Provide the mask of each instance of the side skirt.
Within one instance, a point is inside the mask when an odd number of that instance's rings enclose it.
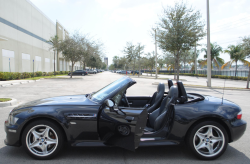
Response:
[[[155,140],[155,138],[141,138],[141,142],[139,143],[139,147],[154,146],[160,146],[175,145],[179,145],[180,143],[175,141],[161,140]],[[101,141],[85,141],[83,142],[79,142],[71,145],[71,146],[76,147],[104,147],[108,146],[106,145]]]

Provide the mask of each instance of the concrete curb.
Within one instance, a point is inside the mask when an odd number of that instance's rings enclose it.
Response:
[[[20,83],[11,83],[11,85],[18,85],[22,83]]]
[[[41,79],[45,79],[43,78],[42,78],[38,80],[21,81],[19,82],[10,83],[12,82],[9,83],[0,85],[0,87],[4,87],[8,86],[15,85],[23,84],[36,82],[41,81]]]
[[[5,102],[0,102],[0,107],[4,107],[16,105],[17,104],[17,100],[13,98],[10,98],[13,100]]]
[[[220,87],[211,87],[201,86],[191,85],[185,84],[187,85],[184,84],[185,87],[190,88],[196,88],[211,89],[220,89],[224,90],[222,89],[227,90],[231,90],[246,91],[250,91],[250,89],[242,88],[224,87],[226,88]],[[160,83],[156,82],[154,83],[151,84],[153,85],[157,85]],[[165,83],[163,84],[167,85],[169,84]]]
[[[1,87],[4,87],[12,85],[10,84],[5,84],[1,85]]]

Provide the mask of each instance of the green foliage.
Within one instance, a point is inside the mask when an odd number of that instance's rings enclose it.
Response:
[[[112,64],[109,66],[109,70],[115,70],[115,68],[114,64]]]
[[[55,73],[53,72],[42,72],[38,71],[40,72],[35,72],[33,75],[33,72],[25,72],[21,73],[17,72],[0,72],[0,81],[10,80],[14,80],[23,79],[37,77],[47,76],[51,76]],[[57,71],[56,74],[59,75],[67,74],[70,72],[68,71]]]
[[[246,57],[250,58],[250,36],[246,37],[248,36],[246,36],[242,38],[242,44],[241,45],[243,49],[243,53],[244,53]]]
[[[219,69],[220,69],[220,65],[223,64],[224,64],[224,60],[220,57],[220,53],[223,52],[222,47],[218,45],[215,43],[211,43],[211,64],[213,64]],[[207,65],[207,48],[203,48],[202,51],[205,52],[204,58],[206,58],[206,59],[200,62],[200,63],[202,66],[203,68],[206,64]]]
[[[247,77],[238,77],[232,76],[218,75],[213,75],[210,77],[214,78],[227,79],[238,80],[242,80],[247,81]],[[200,74],[186,73],[180,73],[180,75],[187,76],[192,76],[203,77],[207,77],[207,75],[205,74]],[[161,72],[158,74],[170,75],[174,75],[174,73],[165,73]]]
[[[0,98],[0,102],[4,102],[12,100],[13,99],[7,98]]]
[[[38,76],[42,76],[42,72],[41,71],[37,71],[39,72],[36,72],[37,77]]]
[[[186,54],[181,53],[191,49],[196,43],[203,38],[205,34],[204,31],[204,24],[201,20],[202,17],[199,11],[195,12],[192,8],[188,8],[187,5],[182,2],[180,3],[175,3],[175,6],[169,6],[165,9],[162,17],[160,18],[159,29],[153,29],[154,33],[158,31],[156,35],[159,46],[165,53],[168,52],[172,53],[174,55],[176,70],[177,68],[177,81],[179,78],[179,68],[180,60],[181,56]]]
[[[240,45],[229,45],[227,50],[224,51],[224,52],[229,54],[230,56],[230,61],[221,66],[222,70],[223,69],[227,66],[229,66],[230,69],[233,63],[236,63],[235,72],[235,76],[236,78],[237,71],[237,67],[238,61],[240,61],[246,65],[250,65],[250,61],[249,63],[246,59],[246,55],[244,54],[243,47]]]

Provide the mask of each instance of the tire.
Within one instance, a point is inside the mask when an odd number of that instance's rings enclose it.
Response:
[[[60,127],[51,121],[47,120],[39,120],[29,123],[22,134],[22,144],[26,152],[32,157],[36,159],[45,160],[54,158],[62,149],[64,144],[64,135]]]
[[[188,135],[187,142],[188,145],[197,158],[204,160],[212,160],[217,158],[221,156],[225,151],[227,147],[228,143],[228,135],[225,129],[222,125],[217,122],[213,121],[205,121],[200,123],[199,123],[193,127]],[[212,133],[209,132],[213,131],[212,132]]]
[[[82,72],[82,76],[85,76],[84,72],[83,74]]]

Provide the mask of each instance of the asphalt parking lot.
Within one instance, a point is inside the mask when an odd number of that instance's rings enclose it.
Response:
[[[0,163],[61,163],[99,163],[104,164],[109,163],[126,163],[124,164],[133,163],[165,163],[192,164],[201,162],[193,156],[185,145],[158,147],[144,147],[138,148],[134,153],[120,148],[101,147],[103,148],[77,148],[66,146],[65,147],[61,154],[54,159],[49,161],[41,161],[35,160],[30,157],[23,151],[22,147],[18,148],[4,145],[5,133],[3,124],[13,106],[11,107],[0,107]],[[105,72],[94,75],[90,75],[72,79],[45,79],[37,82],[4,87],[0,87],[0,97],[9,97],[17,99],[19,104],[38,99],[55,96],[67,95],[84,94],[96,91],[122,76],[114,73]],[[239,140],[233,143],[230,143],[224,155],[212,162],[214,163],[222,163],[233,164],[237,163],[242,164],[250,164],[250,129],[248,125],[245,135]],[[243,113],[243,119],[249,123],[250,117],[250,91],[230,90],[225,90],[224,98],[234,102],[241,106]],[[129,88],[126,95],[151,95],[156,91],[157,85],[151,85],[155,82],[160,82],[164,80],[136,78],[137,84]],[[191,88],[186,88],[187,92],[197,93],[219,97],[222,97],[223,90],[215,89]],[[211,163],[211,161],[201,161],[204,163]]]

